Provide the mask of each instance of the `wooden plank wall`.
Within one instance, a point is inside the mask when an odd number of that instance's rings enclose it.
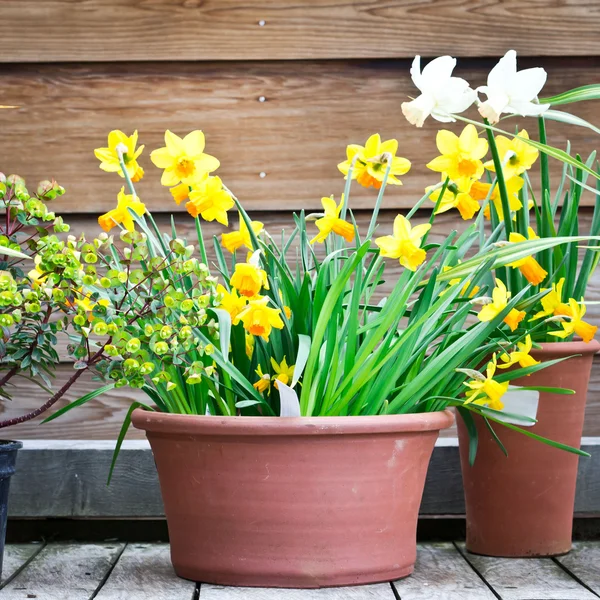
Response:
[[[427,58],[449,53],[460,58],[456,74],[480,86],[498,57],[511,47],[519,52],[521,67],[544,66],[549,75],[545,93],[550,94],[600,80],[599,0],[537,0],[533,5],[511,0],[362,0],[248,0],[3,0],[0,4],[3,41],[0,57],[0,104],[19,105],[17,110],[0,112],[0,171],[24,175],[31,184],[42,178],[55,177],[68,191],[53,207],[72,224],[73,232],[97,230],[96,215],[113,207],[121,181],[99,170],[92,149],[104,145],[110,129],[139,130],[140,142],[148,146],[142,160],[147,176],[137,187],[142,200],[156,213],[182,210],[173,203],[148,158],[149,150],[160,146],[166,127],[180,134],[199,128],[207,134],[207,151],[221,158],[220,174],[253,214],[272,230],[286,226],[292,210],[318,208],[321,196],[341,193],[343,182],[336,167],[349,143],[363,143],[372,132],[399,139],[400,153],[414,163],[401,188],[389,189],[381,218],[382,230],[389,230],[396,212],[410,207],[437,178],[423,166],[436,155],[434,120],[419,131],[404,120],[399,105],[416,92],[409,78],[410,61],[417,52]],[[21,438],[114,439],[133,392],[119,389],[60,420],[41,427],[36,421],[13,428],[11,436]],[[597,136],[589,130],[550,124],[551,143],[564,148],[568,138],[574,150],[585,156],[597,146]],[[19,383],[14,402],[0,409],[2,416],[23,414],[39,403],[40,393],[30,382]],[[600,435],[600,360],[593,372],[585,435]],[[366,223],[375,193],[356,188],[351,198],[359,223]],[[580,117],[600,125],[600,103],[582,103],[573,109]],[[442,234],[462,224],[454,213],[438,220],[437,231]],[[87,380],[65,398],[66,403],[88,390],[93,383]],[[600,274],[591,285],[589,300],[600,300]],[[58,369],[57,386],[69,375],[72,366],[66,362]],[[176,216],[183,232],[191,224],[185,213]],[[600,321],[600,307],[590,306],[590,314]],[[582,208],[582,221],[589,224],[590,208]],[[428,219],[428,209],[417,214],[417,221]],[[584,204],[591,207],[595,198],[586,194]],[[535,121],[521,123],[535,133]]]

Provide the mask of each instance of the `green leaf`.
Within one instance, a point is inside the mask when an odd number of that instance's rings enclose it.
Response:
[[[298,348],[296,358],[296,363],[294,369],[294,373],[290,387],[294,388],[303,372],[307,362],[310,350],[311,339],[308,335],[298,334]]]
[[[544,118],[555,121],[590,129],[596,133],[600,134],[600,128],[595,126],[581,118],[571,114],[559,111],[548,110],[543,114]]]
[[[93,391],[70,403],[57,411],[42,421],[42,423],[46,423],[55,419],[76,407],[80,406],[86,403],[96,397],[114,388],[114,383],[110,383]]]
[[[142,408],[154,412],[152,408],[140,402],[133,402],[127,412],[120,430],[112,458],[108,476],[107,485],[110,485],[115,465],[123,443],[124,438],[130,426],[132,412],[137,408]]]
[[[600,99],[600,84],[590,84],[563,92],[554,96],[539,99],[540,104],[550,104],[554,106],[567,104],[582,101]]]
[[[466,427],[469,437],[469,462],[470,466],[473,466],[476,457],[478,442],[478,432],[471,412],[466,408],[458,406],[457,409]]]

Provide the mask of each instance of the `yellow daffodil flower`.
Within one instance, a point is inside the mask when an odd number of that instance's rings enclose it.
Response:
[[[122,178],[124,176],[119,159],[119,150],[122,152],[123,160],[126,169],[129,176],[134,183],[142,178],[144,171],[137,163],[137,159],[144,150],[144,144],[136,150],[138,135],[137,129],[131,136],[126,136],[121,130],[112,130],[108,136],[108,147],[95,149],[94,153],[97,159],[100,160],[100,168],[107,172],[117,172]]]
[[[170,192],[173,197],[174,201],[179,205],[184,201],[189,200],[190,186],[187,184],[182,183],[170,188]]]
[[[282,329],[284,324],[279,314],[281,310],[272,308],[268,306],[269,298],[264,296],[254,300],[250,300],[242,312],[238,315],[234,321],[234,326],[241,321],[247,331],[253,335],[262,337],[266,341],[268,341],[272,328]]]
[[[255,372],[259,377],[258,381],[257,381],[252,385],[259,393],[263,393],[270,389],[271,382],[271,378],[269,374],[264,374],[262,371],[261,365],[259,365]]]
[[[467,178],[462,178],[454,182],[450,182],[447,186],[440,202],[434,214],[439,214],[454,208],[458,209],[464,221],[470,219],[479,211],[480,207],[479,202],[472,196],[470,192],[473,182]],[[435,186],[426,187],[426,192],[431,192],[429,198],[432,202],[437,203],[443,188],[434,189]]]
[[[496,279],[496,286],[492,292],[492,302],[483,306],[478,315],[478,319],[483,322],[487,322],[493,319],[505,309],[507,305],[511,295],[507,290],[506,286],[500,279]],[[512,332],[517,328],[518,324],[524,319],[526,313],[513,308],[503,320],[510,328]]]
[[[253,250],[250,234],[243,218],[240,215],[239,227],[239,231],[235,231],[222,234],[221,243],[223,247],[233,254],[238,249],[243,246],[247,247],[249,250]],[[263,230],[264,226],[262,222],[256,221],[251,221],[251,227],[255,235],[258,236]]]
[[[210,173],[219,168],[220,164],[217,158],[204,153],[205,143],[205,137],[203,132],[199,130],[194,131],[182,138],[168,130],[165,133],[165,147],[154,150],[149,157],[158,168],[164,169],[160,183],[165,186],[175,186],[181,182],[190,185],[197,183],[203,179]]]
[[[295,365],[288,366],[287,361],[285,355],[283,359],[279,365],[272,356],[270,360],[275,374],[273,377],[273,381],[276,388],[278,389],[278,381],[282,382],[285,385],[289,385],[293,378],[294,371]]]
[[[530,169],[537,159],[539,154],[537,149],[523,141],[523,139],[530,139],[527,130],[522,130],[516,137],[510,139],[499,134],[495,139],[500,159],[503,165],[503,173],[506,180],[521,174]],[[484,164],[484,167],[492,171],[496,171],[492,159]]]
[[[373,187],[380,189],[387,169],[390,156],[392,163],[387,183],[394,185],[403,185],[397,177],[405,174],[410,170],[411,164],[406,158],[396,157],[398,146],[397,140],[393,139],[382,142],[379,134],[373,134],[368,139],[364,147],[353,143],[347,147],[347,160],[338,165],[338,169],[347,177],[354,158],[359,155],[352,170],[352,178],[364,187]]]
[[[548,316],[553,316],[562,315],[571,316],[570,307],[562,301],[562,292],[565,281],[564,277],[559,280],[558,284],[553,284],[551,289],[541,300],[542,308],[543,310],[536,313],[530,320],[533,321]],[[547,289],[543,289],[540,291],[547,291]]]
[[[245,308],[247,302],[247,298],[243,296],[239,296],[235,288],[229,291],[221,284],[218,284],[216,290],[219,295],[222,295],[222,299],[220,302],[219,307],[225,310],[230,314],[232,321],[236,318],[239,313]]]
[[[431,170],[442,173],[454,181],[462,179],[478,179],[484,174],[484,166],[481,159],[485,156],[488,150],[488,142],[483,138],[479,138],[476,127],[468,123],[459,136],[448,130],[439,130],[436,137],[436,144],[441,155],[425,165]]]
[[[598,328],[584,321],[583,317],[586,313],[586,307],[583,302],[578,303],[574,298],[569,298],[570,317],[561,323],[564,331],[549,332],[549,335],[555,336],[563,339],[575,334],[582,338],[584,342],[588,343],[593,339]]]
[[[319,233],[309,242],[312,244],[316,242],[322,243],[328,236],[332,232],[342,237],[348,242],[352,242],[355,237],[355,230],[353,225],[339,217],[344,201],[343,194],[339,205],[336,204],[332,196],[328,198],[324,196],[321,201],[324,211],[324,216],[316,220],[316,224],[319,229]]]
[[[409,221],[403,215],[399,215],[394,219],[393,231],[393,235],[380,237],[375,239],[375,243],[380,249],[381,256],[390,258],[399,259],[400,264],[414,272],[418,266],[423,263],[426,257],[426,252],[420,247],[423,236],[431,229],[431,224],[422,224],[412,227]]]
[[[500,357],[504,364],[497,366],[501,369],[510,367],[518,363],[520,367],[525,368],[541,363],[532,357],[530,353],[532,349],[532,342],[531,337],[528,333],[524,342],[517,342],[517,350],[510,352],[509,354],[503,353]]]
[[[46,280],[48,276],[48,273],[44,273],[40,266],[42,259],[38,253],[34,258],[34,263],[35,267],[28,272],[28,276],[31,280],[34,287],[38,287],[42,285]]]
[[[268,290],[268,284],[267,275],[265,271],[259,267],[259,265],[251,262],[245,263],[237,263],[233,274],[230,280],[230,285],[237,290],[239,294],[248,298],[252,298],[257,295],[264,286]]]
[[[497,366],[496,355],[494,354],[492,359],[488,364],[486,370],[486,376],[481,376],[464,383],[470,390],[465,393],[466,397],[465,404],[485,405],[489,408],[495,410],[502,410],[504,405],[501,399],[508,389],[509,385],[508,381],[500,383],[493,379]]]
[[[546,278],[547,273],[536,260],[531,255],[522,259],[513,262],[506,265],[514,268],[518,268],[527,280],[527,281],[533,285],[538,285]],[[510,233],[509,240],[510,242],[515,243],[523,242],[529,240],[540,239],[538,237],[530,226],[528,229],[528,236],[527,238],[521,234],[514,232]]]
[[[519,197],[519,192],[522,188],[524,184],[524,178],[515,176],[505,181],[509,203],[509,208],[512,213],[522,208],[522,203]],[[489,203],[493,203],[497,214],[501,221],[504,217],[503,208],[498,185],[495,184],[488,203],[484,209],[484,215],[486,219],[490,219],[491,212]],[[471,187],[470,194],[476,201],[482,201],[487,198],[492,184],[480,182],[474,182]],[[513,220],[517,217],[513,214]]]
[[[132,209],[137,215],[141,216],[146,213],[146,208],[139,198],[124,193],[124,187],[122,187],[117,198],[118,203],[117,207],[98,217],[98,222],[104,231],[108,231],[118,224],[122,224],[128,231],[134,231],[134,220],[128,209]]]
[[[215,220],[226,226],[228,225],[228,218],[227,211],[234,207],[234,202],[229,192],[224,189],[221,180],[217,175],[213,177],[209,177],[203,181],[189,193],[189,200],[186,204],[186,208],[193,217],[201,216],[204,220],[209,221]]]

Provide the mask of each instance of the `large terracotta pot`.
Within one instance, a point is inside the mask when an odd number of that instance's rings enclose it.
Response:
[[[466,548],[473,553],[503,557],[547,556],[564,554],[571,549],[572,526],[578,465],[578,456],[552,447],[494,423],[494,428],[508,452],[508,458],[504,455],[480,417],[475,419],[478,432],[478,447],[474,466],[469,465],[468,434],[463,420],[458,418],[459,443],[466,505],[467,531]],[[600,344],[594,340],[588,344],[579,341],[542,344],[542,349],[531,352],[536,359],[544,361],[575,355],[579,355],[515,381],[514,385],[560,387],[576,390],[574,395],[540,393],[536,425],[525,428],[538,435],[576,447],[580,447],[588,385],[594,355],[600,348]]]
[[[451,426],[454,416],[448,411],[425,414],[355,417],[286,418],[276,417],[227,417],[176,415],[136,410],[133,414],[133,426],[145,430],[154,454],[168,523],[172,561],[177,574],[188,579],[226,585],[286,587],[316,587],[360,584],[391,580],[411,574],[416,556],[416,525],[428,463],[440,429]]]

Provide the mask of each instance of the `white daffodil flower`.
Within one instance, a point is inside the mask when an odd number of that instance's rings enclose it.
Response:
[[[402,111],[407,120],[412,124],[421,127],[429,115],[441,122],[452,122],[456,120],[451,116],[465,111],[476,99],[476,93],[463,78],[452,77],[452,73],[456,65],[456,59],[450,56],[439,57],[426,64],[421,73],[420,62],[420,56],[415,56],[410,71],[412,79],[416,87],[421,91],[421,95],[411,102],[406,102],[401,105]]]
[[[479,111],[481,115],[489,120],[492,124],[498,122],[501,114],[506,113],[524,116],[536,116],[542,114],[549,108],[550,104],[533,103],[546,82],[547,74],[543,68],[533,68],[517,71],[516,50],[509,50],[489,73],[486,86],[479,87],[476,91],[487,95],[487,100],[479,105]]]

